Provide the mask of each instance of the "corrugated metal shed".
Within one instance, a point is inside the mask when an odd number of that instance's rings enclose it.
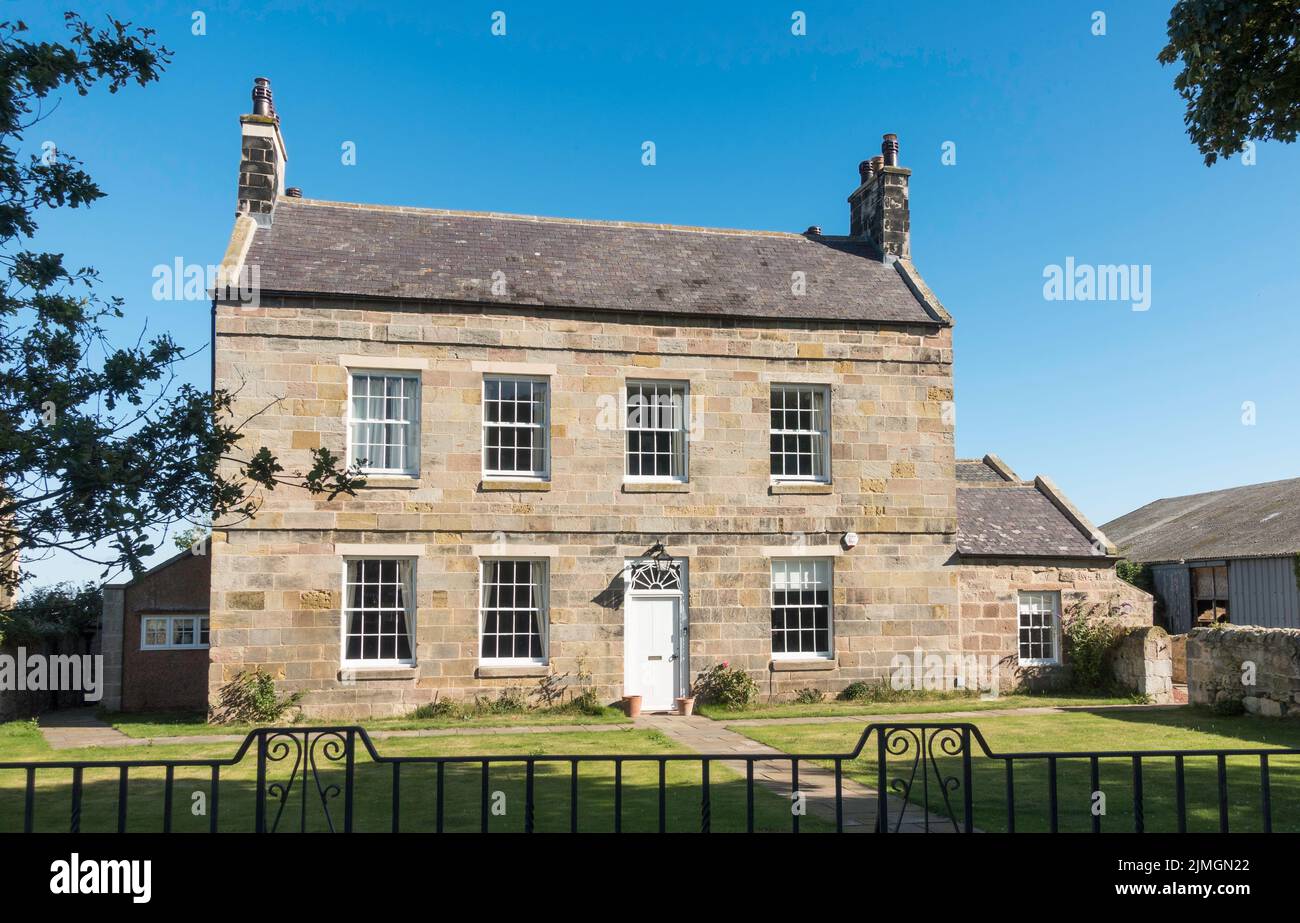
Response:
[[[1271,627],[1300,628],[1300,594],[1292,558],[1278,558],[1236,559],[1229,562],[1229,614],[1232,623]]]
[[[1300,595],[1293,557],[1269,557],[1211,561],[1190,561],[1185,563],[1154,565],[1152,571],[1155,594],[1163,603],[1169,631],[1179,633],[1190,630],[1194,617],[1191,589],[1191,571],[1193,567],[1226,563],[1228,570],[1228,605],[1229,619],[1232,624],[1266,627],[1300,628]]]

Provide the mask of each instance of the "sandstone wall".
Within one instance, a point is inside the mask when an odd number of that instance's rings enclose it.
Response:
[[[460,697],[506,685],[531,685],[537,678],[492,676],[477,665],[479,549],[491,545],[546,557],[550,563],[551,668],[569,672],[581,660],[607,700],[621,696],[623,613],[618,579],[623,562],[662,540],[672,555],[688,561],[691,674],[723,658],[742,663],[772,695],[815,684],[833,692],[855,679],[885,679],[892,653],[915,649],[956,652],[957,574],[945,565],[954,552],[955,494],[952,429],[943,412],[952,395],[950,331],[772,323],[760,327],[703,318],[688,326],[654,317],[618,319],[558,312],[539,317],[519,311],[466,315],[438,305],[401,310],[323,302],[266,302],[258,309],[219,306],[216,321],[216,386],[237,392],[236,414],[248,420],[246,446],[268,445],[290,470],[306,466],[312,447],[345,453],[346,356],[361,356],[367,368],[417,364],[421,381],[421,466],[418,478],[376,480],[356,498],[317,499],[292,488],[274,491],[253,522],[219,525],[213,543],[211,694],[238,669],[260,665],[283,677],[285,689],[305,689],[307,713],[340,717],[403,713],[438,694]],[[418,554],[415,673],[344,676],[340,663],[342,547],[360,544],[406,545]],[[552,393],[550,482],[529,484],[485,481],[481,474],[481,399],[483,374],[506,367],[546,376]],[[771,670],[769,573],[773,547],[822,549],[835,559],[832,669]],[[688,380],[692,420],[689,484],[624,484],[619,396],[627,380]],[[782,485],[769,482],[768,440],[770,387],[785,382],[814,382],[831,388],[832,484]],[[863,537],[857,548],[844,550],[839,537],[852,530]]]
[[[1113,566],[1097,566],[1085,561],[1029,562],[996,559],[987,561],[966,561],[957,565],[960,583],[960,629],[964,653],[1000,663],[999,676],[1001,688],[1007,691],[1023,686],[1035,689],[1050,689],[1068,683],[1068,664],[1022,667],[1019,663],[1018,636],[1018,592],[1060,592],[1062,615],[1067,615],[1073,605],[1114,607],[1125,624],[1136,628],[1153,624],[1153,597],[1117,577]]]
[[[1115,681],[1123,687],[1148,696],[1153,704],[1169,704],[1173,702],[1172,678],[1173,674],[1172,649],[1169,635],[1157,625],[1128,630],[1109,654],[1109,666]]]
[[[1218,628],[1196,628],[1189,633],[1187,643],[1187,675],[1189,702],[1231,710],[1238,701],[1247,713],[1269,716],[1293,716],[1300,713],[1300,630],[1241,626]]]

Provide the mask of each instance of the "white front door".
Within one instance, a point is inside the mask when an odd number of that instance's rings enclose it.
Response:
[[[642,695],[642,709],[646,711],[670,710],[676,706],[678,668],[677,657],[681,598],[670,596],[627,596],[625,695]]]

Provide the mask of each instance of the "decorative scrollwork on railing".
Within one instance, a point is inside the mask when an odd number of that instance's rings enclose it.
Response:
[[[905,758],[911,753],[911,761],[909,769],[905,771],[905,777],[901,775],[888,780],[889,788],[892,793],[900,798],[901,804],[897,821],[894,826],[894,833],[900,828],[907,808],[912,789],[917,777],[918,769],[922,769],[921,775],[924,780],[924,769],[920,766],[922,750],[918,733],[908,728],[891,728],[884,731],[884,750],[887,756]],[[882,771],[888,776],[888,769],[882,766]],[[888,825],[888,816],[882,821]]]
[[[326,762],[339,762],[347,757],[349,743],[348,738],[341,731],[329,731],[317,735],[312,742],[308,754],[310,767],[326,822],[331,833],[337,831],[330,810],[329,801],[341,794],[341,787],[335,783],[323,784],[317,762],[317,750]]]
[[[338,831],[330,808],[331,801],[341,795],[344,788],[322,776],[325,764],[342,762],[349,757],[354,742],[347,730],[329,729],[317,731],[309,729],[301,731],[270,730],[262,732],[259,750],[259,778],[263,829],[273,832],[278,830],[296,785],[299,811],[298,830],[305,833],[308,828],[309,805],[313,787],[330,833]],[[288,764],[290,756],[294,759],[286,777],[268,782],[267,773],[277,764]]]
[[[900,832],[909,807],[920,808],[922,826],[929,832],[933,805],[940,815],[945,815],[956,831],[961,829],[950,795],[961,787],[961,780],[955,775],[945,775],[941,762],[942,758],[963,757],[968,743],[963,730],[955,727],[896,727],[882,728],[884,760],[895,757],[903,766],[881,766],[882,781],[886,781],[889,790],[900,802],[891,832]],[[882,830],[890,830],[890,818],[886,816],[881,819]],[[933,796],[931,790],[933,784],[937,790]]]
[[[295,734],[284,732],[274,732],[264,739],[261,752],[266,763],[284,762],[292,752],[294,759],[293,765],[286,780],[267,783],[265,787],[266,797],[277,803],[274,818],[268,827],[271,832],[275,832],[278,827],[297,777],[303,756],[303,746]]]
[[[927,754],[929,764],[933,771],[943,801],[944,811],[953,824],[954,831],[960,832],[961,828],[951,801],[949,795],[961,787],[961,780],[955,775],[944,776],[939,757],[960,757],[965,751],[965,738],[960,730],[953,728],[944,728],[933,731],[928,737]],[[938,748],[939,754],[935,755]]]

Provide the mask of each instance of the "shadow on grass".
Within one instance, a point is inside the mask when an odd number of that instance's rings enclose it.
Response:
[[[971,788],[974,826],[988,832],[1046,832],[1052,829],[1053,777],[1057,829],[1062,832],[1092,832],[1095,811],[1104,832],[1177,832],[1180,828],[1178,765],[1182,764],[1182,812],[1187,832],[1263,832],[1268,817],[1275,832],[1300,832],[1300,754],[1190,755],[1096,756],[1096,784],[1091,756],[1071,753],[1105,752],[1098,746],[1077,747],[1067,738],[1042,745],[1041,732],[1029,746],[1019,746],[1015,734],[999,735],[997,723],[984,727],[993,758],[972,741]],[[1213,715],[1205,711],[1184,709],[1140,711],[1098,709],[1084,712],[1092,717],[1130,725],[1111,749],[1126,751],[1300,749],[1300,723]],[[945,779],[960,783],[964,774],[960,756],[941,756],[929,764],[930,808],[942,812],[942,802],[935,797]],[[850,776],[874,788],[880,779],[873,745],[851,767]],[[888,780],[907,778],[912,768],[911,753],[888,762]],[[950,796],[954,813],[961,821],[963,792],[958,784]],[[1132,744],[1132,725],[1147,728],[1143,743]],[[919,782],[913,787],[910,802],[922,805],[925,795]],[[1031,756],[1011,758],[1015,753],[1055,752],[1057,758]]]
[[[322,768],[318,776],[297,774],[285,800],[277,830],[320,832],[343,828],[345,774],[341,768]],[[354,831],[385,832],[393,830],[393,765],[373,763],[359,751],[354,783]],[[443,828],[445,832],[479,832],[483,821],[483,778],[480,764],[447,764],[443,789]],[[666,762],[664,797],[665,827],[670,832],[699,832],[702,825],[701,767],[697,762]],[[578,814],[579,832],[612,832],[615,828],[615,774],[612,762],[583,762],[579,769]],[[256,826],[256,760],[221,769],[216,826],[220,832],[251,832]],[[658,764],[625,762],[622,768],[622,831],[655,833],[659,826]],[[488,786],[488,832],[523,832],[525,825],[525,766],[521,763],[492,763]],[[170,829],[174,832],[208,832],[213,808],[209,767],[175,767]],[[405,763],[400,774],[400,830],[410,832],[437,831],[437,766],[429,763]],[[534,782],[536,832],[567,832],[570,828],[570,764],[537,761]],[[119,771],[115,767],[83,770],[80,822],[82,832],[113,832],[118,829]],[[127,832],[157,832],[164,829],[165,769],[139,768],[130,770],[127,797]],[[36,832],[69,831],[73,800],[72,770],[41,768],[37,773],[33,826]],[[746,825],[746,787],[742,777],[715,764],[710,769],[710,819],[713,832],[742,832]],[[21,832],[24,824],[25,770],[0,769],[0,833]],[[755,786],[755,829],[760,832],[787,831],[792,827],[789,800]],[[831,828],[813,817],[802,817],[800,830],[817,833]],[[288,779],[288,769],[268,766],[268,783]],[[274,823],[281,802],[268,797],[267,825]],[[320,792],[332,793],[335,786],[340,793],[322,800]]]

